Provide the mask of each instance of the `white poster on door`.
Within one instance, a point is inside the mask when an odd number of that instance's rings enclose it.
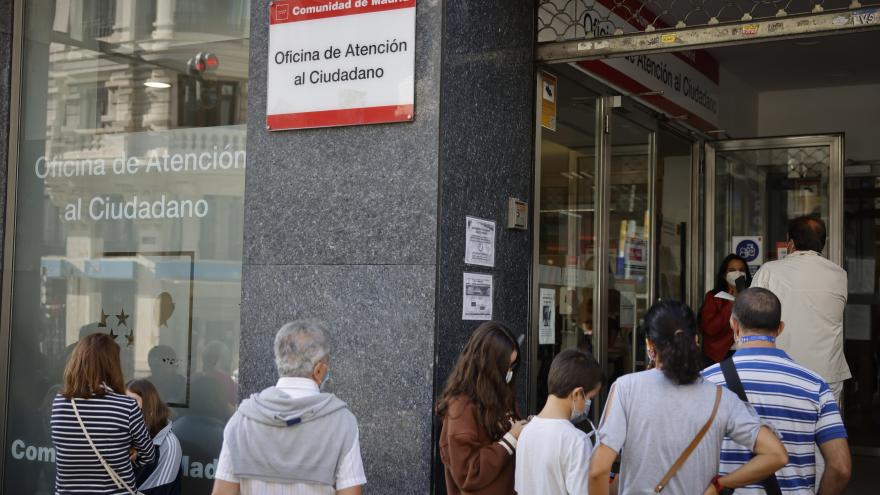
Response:
[[[555,298],[556,290],[551,288],[542,288],[540,291],[540,310],[539,333],[539,345],[555,344]]]

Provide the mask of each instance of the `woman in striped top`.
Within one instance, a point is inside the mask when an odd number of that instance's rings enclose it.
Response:
[[[182,451],[180,443],[172,430],[171,411],[162,399],[156,388],[149,380],[143,379],[128,381],[126,395],[135,399],[143,411],[150,434],[153,438],[153,443],[157,450],[158,459],[156,464],[139,470],[136,475],[139,489],[144,495],[180,495],[182,479]]]
[[[129,495],[135,490],[135,477],[133,465],[148,465],[156,461],[155,451],[141,411],[135,400],[124,395],[125,387],[120,362],[120,350],[113,338],[105,334],[91,334],[78,343],[68,361],[64,374],[64,385],[60,394],[55,397],[52,410],[51,431],[56,453],[56,482],[55,493],[59,495],[86,494]],[[93,450],[74,411],[74,404],[91,439],[110,469],[116,474],[113,478]]]

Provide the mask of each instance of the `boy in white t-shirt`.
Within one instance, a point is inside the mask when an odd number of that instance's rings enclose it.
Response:
[[[517,443],[515,479],[515,490],[520,495],[546,495],[587,494],[589,463],[592,450],[591,436],[578,429],[573,424],[587,419],[591,401],[598,393],[602,385],[603,377],[598,364],[592,356],[575,350],[565,350],[555,357],[550,368],[548,380],[549,395],[546,404],[538,416],[533,417],[522,431]]]

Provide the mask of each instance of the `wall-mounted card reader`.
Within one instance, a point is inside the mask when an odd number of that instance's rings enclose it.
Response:
[[[508,211],[507,228],[517,230],[526,230],[528,223],[528,205],[527,203],[516,198],[509,198],[508,203]]]

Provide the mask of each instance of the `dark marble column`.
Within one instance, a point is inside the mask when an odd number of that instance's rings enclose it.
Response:
[[[475,324],[461,320],[465,215],[494,219],[499,225],[495,268],[482,271],[495,275],[495,317],[510,326],[517,335],[527,332],[531,233],[503,229],[509,196],[530,200],[533,153],[534,35],[534,2],[527,0],[459,1],[419,0],[417,6],[416,115],[413,123],[349,127],[269,133],[265,128],[268,1],[253,2],[250,67],[240,374],[244,395],[275,383],[271,344],[275,331],[287,320],[312,316],[328,321],[333,333],[332,388],[358,416],[369,494],[430,493],[434,477],[442,491],[442,471],[435,468],[432,402]],[[525,399],[525,380],[519,398]]]
[[[505,324],[517,335],[528,334],[532,231],[506,230],[508,197],[515,197],[531,203],[534,148],[534,94],[535,80],[534,57],[535,2],[527,0],[450,1],[446,2],[441,103],[439,232],[438,239],[437,324],[435,394],[439,395],[460,352],[471,333],[481,322],[462,321],[462,274],[466,271],[492,274],[494,279],[493,318]],[[465,265],[465,219],[467,215],[494,220],[498,228],[494,269]],[[528,370],[527,339],[517,377],[518,400],[521,410],[525,411]],[[443,474],[435,448],[435,489],[442,494]],[[435,436],[440,432],[435,418]]]
[[[8,161],[8,146],[10,122],[11,84],[12,35],[13,27],[13,0],[0,0],[0,239],[4,238],[5,226],[6,186]],[[2,279],[3,269],[3,249],[0,245],[0,279]]]
[[[440,1],[418,1],[416,29],[416,110],[415,122],[268,133],[265,127],[268,17],[267,0],[252,3],[251,57],[249,90],[248,157],[246,179],[240,374],[243,393],[248,394],[275,383],[276,376],[271,345],[275,332],[285,321],[311,316],[329,322],[334,346],[331,357],[332,389],[358,417],[369,494],[429,493],[431,466],[431,420],[437,230],[437,185],[442,7]]]

